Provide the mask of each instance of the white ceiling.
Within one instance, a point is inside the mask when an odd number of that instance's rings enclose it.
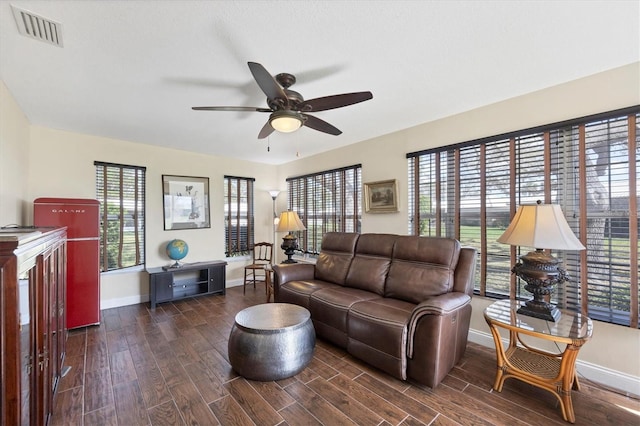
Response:
[[[175,1],[0,1],[0,76],[32,124],[64,130],[272,164],[279,164],[392,132],[634,62],[640,61],[640,1]],[[307,99],[348,92],[371,90],[373,99],[364,103],[314,114],[344,131],[339,137],[304,128],[292,134],[273,133],[268,141],[256,137],[269,115],[264,113],[215,112],[193,111],[192,106],[245,106],[266,107],[265,98],[247,67],[247,61],[259,62],[273,74],[289,71],[299,79],[293,88]],[[19,34],[10,4],[62,24],[62,49]]]

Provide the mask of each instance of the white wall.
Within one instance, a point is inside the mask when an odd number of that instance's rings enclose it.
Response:
[[[31,220],[31,201],[41,196],[95,197],[94,160],[147,166],[147,266],[157,266],[167,263],[162,248],[172,238],[184,238],[190,245],[189,261],[217,259],[224,257],[222,242],[222,176],[226,174],[255,177],[257,239],[271,241],[272,201],[266,190],[273,189],[285,190],[287,177],[360,163],[363,167],[363,182],[397,179],[399,190],[399,212],[390,214],[363,214],[362,232],[386,232],[403,234],[407,232],[407,170],[406,153],[503,133],[640,104],[640,64],[636,63],[586,78],[425,124],[277,167],[159,148],[141,144],[30,126],[4,86],[0,84],[2,123],[0,130],[2,180],[2,207],[0,211],[0,223],[23,222],[21,216]],[[613,387],[640,394],[640,330],[596,322],[593,339],[580,351],[579,370]],[[162,224],[161,174],[200,176],[210,177],[212,228],[205,230],[164,231]],[[102,274],[102,306],[111,306],[145,300],[148,294],[148,278],[144,272]],[[470,339],[488,345],[492,345],[481,311],[492,301],[474,297]],[[227,282],[232,284],[241,277],[243,262],[233,262],[228,267]],[[285,191],[278,196],[277,212],[285,210],[287,197]],[[11,117],[16,127],[7,127],[5,117]],[[24,145],[30,146],[27,160]]]

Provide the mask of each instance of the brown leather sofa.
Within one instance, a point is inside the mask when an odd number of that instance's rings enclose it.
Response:
[[[393,235],[389,234],[362,234],[329,232],[323,238],[321,252],[315,264],[305,263],[274,265],[274,298],[276,302],[297,304],[306,307],[310,312],[317,335],[345,349],[352,355],[402,380],[410,379],[431,387],[436,387],[463,355],[466,347],[471,311],[471,299],[477,254],[474,248],[462,248],[457,240],[444,238]]]

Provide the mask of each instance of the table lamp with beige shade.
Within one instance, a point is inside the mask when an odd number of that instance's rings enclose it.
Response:
[[[555,286],[569,280],[568,276],[563,268],[559,266],[559,261],[545,250],[585,250],[584,246],[576,237],[569,226],[559,205],[549,204],[542,204],[539,200],[537,204],[520,206],[510,224],[503,234],[496,241],[516,246],[532,247],[536,249],[520,257],[520,261],[512,268],[512,272],[526,282],[525,289],[533,294],[533,299],[526,301],[517,312],[522,314],[551,321],[557,321],[561,313],[549,300]]]
[[[283,238],[283,242],[281,246],[288,258],[282,262],[286,264],[291,263],[297,263],[292,257],[298,247],[297,242],[297,237],[292,233],[296,231],[306,230],[306,228],[295,211],[289,210],[281,213],[278,224],[277,232],[288,232]]]

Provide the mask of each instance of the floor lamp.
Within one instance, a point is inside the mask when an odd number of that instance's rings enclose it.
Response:
[[[276,245],[276,228],[278,224],[279,220],[279,219],[276,212],[276,199],[280,191],[278,190],[270,190],[269,193],[272,199],[273,203],[273,217],[272,222],[273,238],[273,242],[274,248]],[[272,258],[274,257],[273,255]]]

